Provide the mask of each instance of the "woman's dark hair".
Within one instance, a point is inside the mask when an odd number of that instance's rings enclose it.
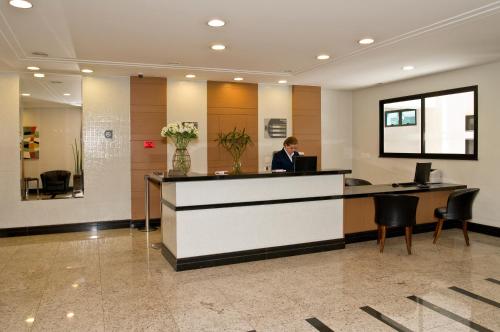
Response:
[[[283,143],[284,146],[295,145],[299,144],[298,143],[298,141],[296,137],[292,136],[291,136],[287,138],[286,138],[284,142]]]

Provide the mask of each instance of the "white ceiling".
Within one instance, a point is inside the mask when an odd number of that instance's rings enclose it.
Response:
[[[500,1],[482,0],[311,0],[307,1],[283,0],[258,0],[246,1],[224,0],[54,0],[48,1],[32,0],[34,7],[28,10],[22,10],[11,7],[6,0],[0,1],[0,70],[26,72],[25,66],[37,65],[47,72],[58,74],[76,74],[83,67],[94,68],[94,75],[130,75],[163,76],[183,79],[186,73],[195,73],[201,80],[231,80],[236,76],[243,76],[246,82],[275,82],[279,79],[287,79],[290,83],[318,85],[341,89],[354,89],[494,61],[500,59]],[[207,26],[206,22],[215,16],[227,21],[226,27],[215,29]],[[375,37],[376,43],[369,46],[358,45],[357,40],[367,36]],[[224,43],[229,48],[222,52],[211,51],[209,47],[212,43]],[[321,53],[332,54],[332,59],[320,62],[315,56]],[[416,70],[403,72],[400,67],[407,64],[415,65]],[[35,51],[48,53],[48,57],[33,56]]]

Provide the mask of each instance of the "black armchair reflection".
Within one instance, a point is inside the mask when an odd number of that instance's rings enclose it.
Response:
[[[53,199],[57,194],[63,194],[69,192],[69,183],[71,175],[71,172],[64,170],[56,170],[50,171],[45,172],[40,175],[42,182],[42,192],[46,194],[51,194]]]

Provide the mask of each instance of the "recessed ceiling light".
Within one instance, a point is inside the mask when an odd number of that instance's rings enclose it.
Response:
[[[193,74],[188,74],[184,76],[187,78],[194,78],[197,76]]]
[[[287,80],[279,80],[278,83],[280,84],[284,84],[288,83]]]
[[[35,66],[28,66],[27,69],[29,70],[36,71],[40,70],[40,68]]]
[[[28,317],[25,321],[26,323],[30,323],[30,324],[34,322],[35,318],[34,320],[34,317]]]
[[[411,65],[407,65],[405,66],[404,66],[401,68],[405,71],[409,71],[414,69],[415,67]]]
[[[225,25],[225,21],[224,21],[220,19],[213,19],[209,21],[208,22],[207,24],[212,27],[221,27]]]
[[[88,237],[90,238],[88,239],[97,239],[100,237],[97,235],[93,235]]]
[[[73,284],[72,285],[73,288],[78,288],[79,286],[79,284],[77,283],[75,283]]]
[[[33,7],[32,3],[26,0],[10,0],[9,3],[12,6],[18,8],[24,9],[28,9]]]
[[[45,76],[45,74],[41,73],[34,73],[34,77],[39,78],[44,78]]]
[[[326,60],[330,58],[330,56],[326,54],[321,54],[317,56],[317,59],[320,60]]]
[[[75,313],[74,315],[74,312],[68,312],[66,316],[68,317],[66,318],[70,318],[74,317]]]
[[[62,95],[67,96],[71,96],[71,94],[69,93],[65,93]]]
[[[32,95],[29,93],[22,93],[21,95],[24,97],[28,97]]]
[[[241,77],[236,77],[235,76],[234,81],[242,81],[245,80]]]
[[[374,39],[370,38],[364,38],[360,40],[357,42],[360,44],[366,45],[374,43]]]
[[[215,44],[210,47],[212,48],[210,49],[219,51],[221,50],[225,50],[226,46],[222,44]]]
[[[93,73],[93,70],[91,69],[82,69],[81,72],[86,73]]]

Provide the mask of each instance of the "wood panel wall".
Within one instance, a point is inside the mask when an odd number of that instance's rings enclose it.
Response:
[[[131,134],[131,194],[132,220],[141,220],[145,219],[144,203],[144,176],[155,170],[164,170],[166,165],[167,155],[167,145],[165,140],[161,138],[160,133],[162,127],[166,125],[166,117],[167,103],[166,105],[167,82],[166,78],[145,78],[131,77],[131,102],[131,112],[130,116]],[[150,186],[150,218],[160,218],[160,195],[159,188],[155,186]],[[149,149],[144,149],[144,141],[154,141],[155,148]]]
[[[300,86],[294,85],[292,88],[292,129],[293,135],[299,140],[299,151],[304,152],[306,156],[318,156],[318,169],[321,169],[321,87],[309,86]]]
[[[212,173],[217,170],[231,170],[232,164],[232,160],[228,152],[218,146],[215,140],[219,132],[227,132],[232,131],[235,127],[241,130],[245,128],[246,132],[252,137],[253,144],[248,147],[242,158],[242,170],[245,172],[258,172],[258,84],[219,82],[208,81],[207,84],[207,104],[208,108],[207,121],[207,146],[208,172]]]

